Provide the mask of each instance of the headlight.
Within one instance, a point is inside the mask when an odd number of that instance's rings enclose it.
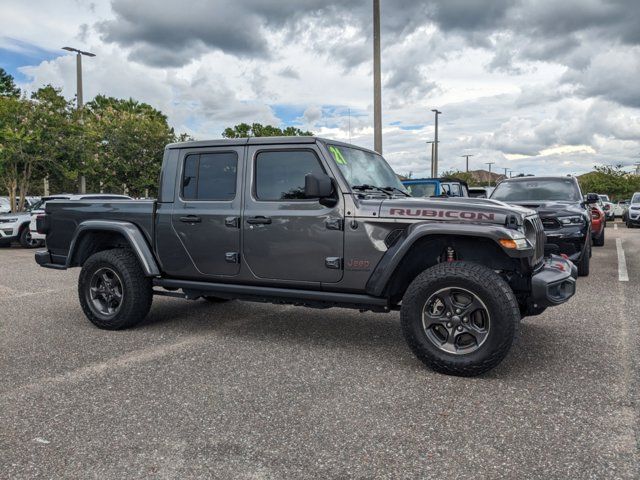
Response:
[[[526,249],[530,247],[529,242],[524,238],[505,238],[499,240],[499,243],[505,248],[509,249],[522,250]]]
[[[566,217],[559,217],[558,219],[561,223],[563,225],[583,225],[585,222],[583,217],[581,216],[568,216]]]

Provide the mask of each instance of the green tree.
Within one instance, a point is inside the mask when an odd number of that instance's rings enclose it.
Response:
[[[596,193],[609,195],[612,200],[622,200],[630,197],[636,191],[640,191],[640,176],[630,174],[624,171],[621,165],[615,166],[595,166],[593,171],[579,177],[579,182],[583,193]]]
[[[254,123],[250,125],[245,123],[240,123],[233,127],[229,127],[224,130],[222,136],[225,138],[236,138],[259,137],[286,136],[312,136],[313,133],[309,131],[304,131],[298,128],[290,126],[283,129],[269,125],[263,125],[259,123]]]
[[[11,97],[16,98],[20,97],[21,90],[15,85],[14,78],[9,74],[2,68],[0,68],[0,97]]]
[[[99,96],[87,104],[83,113],[85,142],[87,155],[84,169],[89,180],[89,187],[95,191],[121,191],[125,186],[129,193],[135,196],[156,192],[165,145],[176,140],[173,129],[168,125],[166,116],[152,106],[131,99],[125,100]]]

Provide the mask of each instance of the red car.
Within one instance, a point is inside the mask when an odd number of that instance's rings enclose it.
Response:
[[[590,204],[591,208],[592,224],[591,229],[593,244],[595,246],[604,246],[605,240],[605,230],[606,222],[605,213],[600,206],[596,203],[597,204]]]

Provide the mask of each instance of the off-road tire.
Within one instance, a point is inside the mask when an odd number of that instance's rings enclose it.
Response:
[[[22,228],[20,232],[19,241],[20,245],[24,248],[30,249],[31,248],[37,248],[41,246],[41,242],[37,241],[32,241],[31,236],[30,230],[28,226]]]
[[[230,301],[230,299],[223,298],[212,296],[203,296],[202,298],[208,302],[211,303],[215,304],[220,303],[224,303]]]
[[[153,298],[151,279],[145,276],[138,259],[132,251],[124,249],[114,249],[99,252],[93,255],[84,263],[79,276],[78,291],[81,306],[86,316],[93,324],[102,329],[117,330],[134,326],[143,320],[149,312]],[[112,318],[104,319],[91,307],[88,293],[92,277],[102,268],[108,268],[117,274],[122,285],[122,296],[121,305],[118,312]]]
[[[605,242],[605,231],[604,228],[600,236],[594,238],[593,241],[593,245],[597,247],[601,247],[604,246]]]
[[[587,247],[587,251],[582,254],[577,266],[578,268],[578,275],[584,277],[588,276],[590,272],[590,260],[592,249],[590,242]]]
[[[409,286],[402,299],[401,320],[404,337],[414,353],[422,362],[435,371],[446,374],[460,376],[477,376],[490,370],[498,365],[508,353],[517,334],[521,318],[518,303],[510,287],[496,272],[481,265],[461,261],[439,264],[426,270],[417,276]],[[490,318],[489,332],[485,341],[473,352],[466,354],[456,354],[443,351],[428,338],[423,325],[423,310],[428,299],[436,292],[447,287],[462,288],[472,292],[486,305]]]

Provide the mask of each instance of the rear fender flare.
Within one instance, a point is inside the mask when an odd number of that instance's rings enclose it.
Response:
[[[160,275],[160,270],[157,262],[141,230],[133,223],[121,221],[95,220],[88,220],[79,224],[74,233],[67,258],[66,263],[67,268],[73,266],[73,260],[79,245],[79,240],[86,232],[115,232],[121,234],[129,244],[136,255],[146,276],[153,277]]]

